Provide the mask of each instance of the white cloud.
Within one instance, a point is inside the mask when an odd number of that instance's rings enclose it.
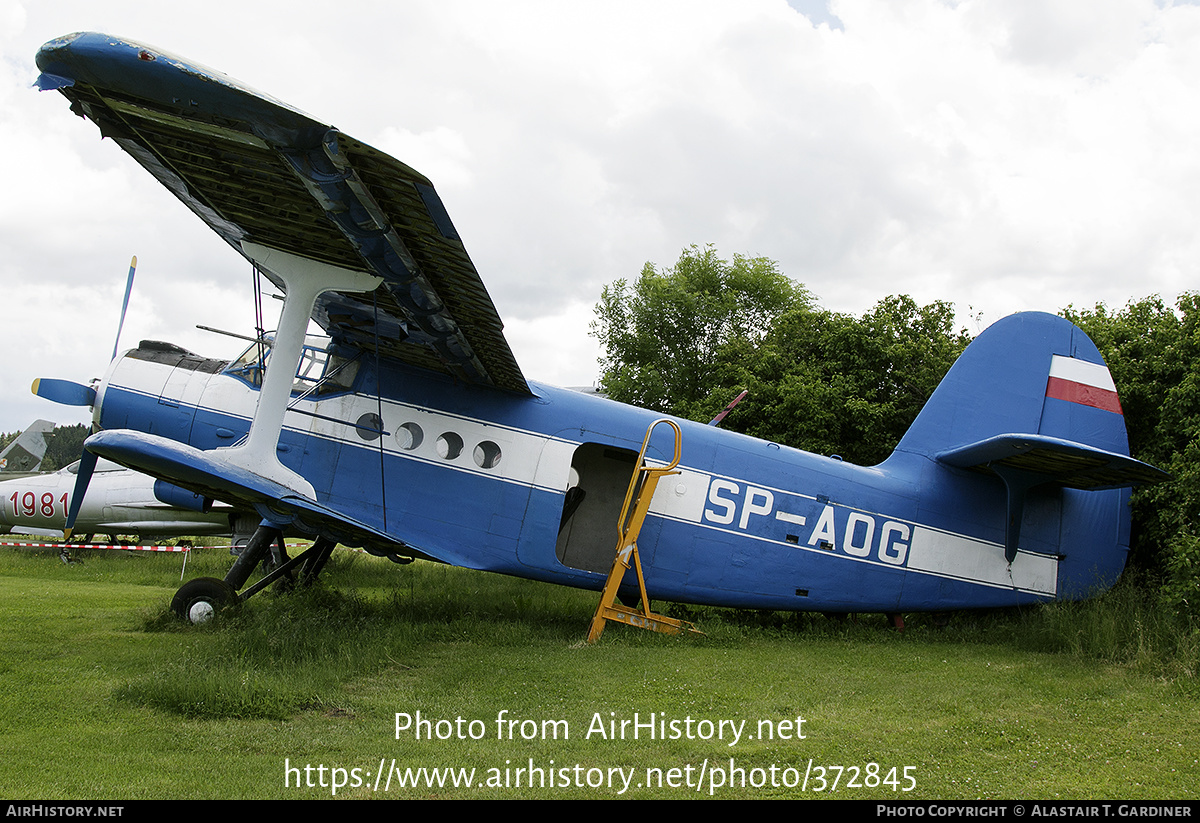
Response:
[[[331,16],[325,3],[211,3],[184,19],[166,5],[116,0],[100,5],[71,0],[52,4],[1,3],[0,97],[8,196],[0,209],[0,283],[7,296],[6,348],[23,352],[0,372],[0,431],[54,412],[24,388],[38,374],[86,380],[114,325],[129,254],[139,254],[140,272],[126,338],[161,336],[207,353],[227,354],[228,343],[188,331],[196,322],[244,331],[251,325],[247,266],[89,124],[70,115],[61,97],[29,91],[36,48],[50,37],[81,29],[107,30],[146,41],[220,69],[399,157],[433,179],[505,321],[514,349],[528,376],[560,384],[587,385],[595,378],[594,347],[585,322],[604,282],[635,277],[646,260],[669,266],[691,244],[713,243],[721,253],[771,256],[835,310],[862,311],[890,292],[951,301],[995,319],[1014,310],[1125,301],[1158,291],[1169,297],[1195,285],[1200,249],[1194,228],[1199,207],[1200,8],[1192,4],[1135,1],[887,0],[667,2],[346,2]]]

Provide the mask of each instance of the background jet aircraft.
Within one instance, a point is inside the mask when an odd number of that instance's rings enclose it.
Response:
[[[10,478],[20,473],[36,473],[39,469],[48,449],[48,439],[55,427],[55,423],[40,419],[34,421],[0,452],[0,478]]]
[[[229,536],[233,530],[230,507],[210,501],[109,461],[99,461],[76,520],[76,531],[85,534],[130,535],[158,539],[187,536]],[[71,498],[77,478],[77,462],[56,472],[29,475],[0,482],[0,531],[6,533],[61,534],[65,527]]]

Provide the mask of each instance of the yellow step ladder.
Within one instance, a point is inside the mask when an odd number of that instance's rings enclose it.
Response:
[[[668,634],[679,634],[686,630],[698,634],[702,634],[690,623],[651,612],[636,541],[647,514],[659,480],[664,476],[681,473],[676,470],[681,454],[681,430],[677,423],[665,418],[654,422],[647,430],[638,458],[637,466],[631,478],[618,522],[618,537],[615,560],[602,593],[601,601],[590,625],[587,641],[590,645],[599,639],[609,619],[632,626]],[[674,456],[669,465],[661,467],[648,466],[644,460],[654,428],[665,423],[674,431]],[[641,598],[640,610],[628,608],[615,602],[618,590],[626,573],[631,566],[635,569]]]

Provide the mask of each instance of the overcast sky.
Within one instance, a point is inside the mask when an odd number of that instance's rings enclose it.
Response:
[[[208,356],[232,356],[240,344],[193,328],[198,323],[249,333],[253,326],[250,267],[91,124],[71,115],[64,97],[33,90],[35,51],[45,40],[74,31],[95,30],[146,42],[225,72],[399,158],[432,178],[506,324],[506,333],[527,376],[562,385],[592,384],[598,350],[587,329],[603,284],[636,276],[646,261],[669,267],[689,244],[713,244],[720,253],[770,257],[833,310],[860,313],[892,292],[952,301],[972,332],[1013,311],[1107,304],[1195,289],[1200,265],[1200,6],[1166,0],[702,0],[614,2],[435,0],[321,3],[207,0],[183,12],[168,2],[0,2],[0,142],[5,170],[0,212],[0,304],[3,308],[0,431],[18,430],[37,417],[74,424],[88,415],[31,396],[28,384],[38,375],[85,381],[102,373],[111,355],[129,257],[137,254],[140,266],[122,347],[143,338],[166,339]]]

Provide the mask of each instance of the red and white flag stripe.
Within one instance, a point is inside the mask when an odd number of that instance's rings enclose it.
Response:
[[[1115,385],[1107,367],[1076,358],[1053,355],[1046,392],[1048,397],[1088,406],[1120,414],[1122,411]]]

